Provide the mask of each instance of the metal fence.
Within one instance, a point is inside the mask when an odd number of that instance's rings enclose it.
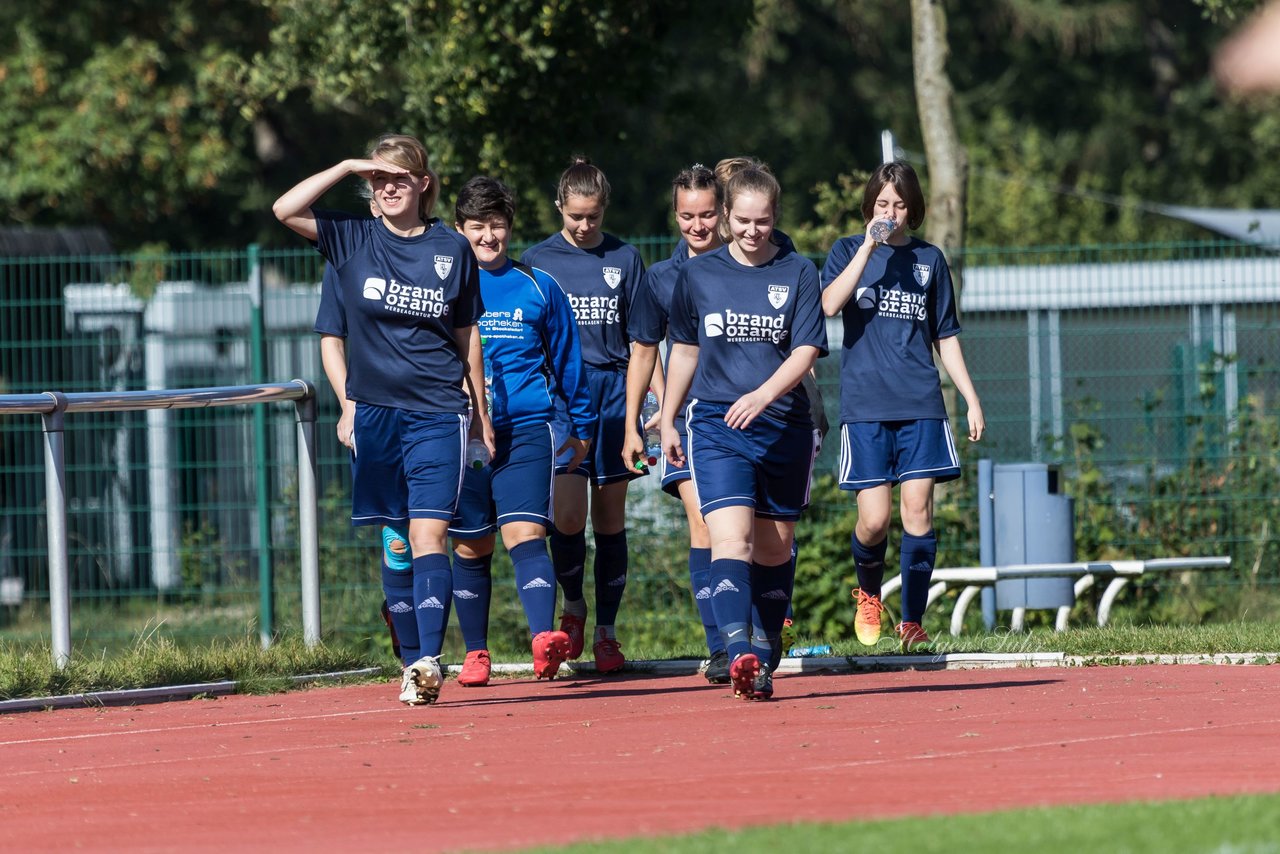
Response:
[[[1080,559],[1230,553],[1246,575],[1204,581],[1207,585],[1276,584],[1277,466],[1277,328],[1280,324],[1280,254],[1228,242],[971,251],[965,256],[961,305],[964,351],[987,416],[989,437],[966,458],[1059,462],[1076,495]],[[317,384],[322,589],[327,630],[369,635],[376,619],[377,552],[372,539],[347,527],[347,457],[333,437],[337,408],[322,372],[313,326],[322,261],[314,251],[260,251],[254,246],[242,252],[0,259],[0,393],[98,392],[261,383],[268,377],[299,376]],[[216,636],[257,624],[258,580],[264,562],[276,566],[278,630],[296,626],[297,520],[293,417],[256,406],[251,413],[237,409],[86,413],[67,423],[68,554],[72,597],[102,604],[102,617],[76,624],[76,642],[101,646],[180,625],[191,637]],[[39,637],[25,609],[41,607],[49,598],[41,428],[38,418],[0,417],[0,637]],[[682,524],[679,508],[642,481],[635,487],[634,512],[664,530]],[[817,366],[831,422],[838,421],[840,324],[829,322],[833,355]],[[944,534],[944,562],[971,566],[977,559],[976,532],[954,520]],[[665,620],[663,608],[692,606],[677,596],[629,596],[630,621]],[[668,255],[674,242],[666,236],[636,240],[649,264]],[[962,520],[976,481],[969,476],[952,496]],[[835,468],[834,440],[820,458],[820,474]],[[847,509],[851,501],[813,508],[818,519]],[[340,603],[355,592],[359,601],[348,610]]]

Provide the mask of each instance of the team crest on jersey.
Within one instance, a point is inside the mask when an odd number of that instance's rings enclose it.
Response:
[[[768,289],[768,299],[773,308],[780,309],[787,301],[789,294],[789,286],[783,285],[770,285]]]
[[[616,289],[621,282],[622,272],[620,268],[612,267],[604,267],[602,270],[605,283],[612,289]]]
[[[443,280],[448,276],[452,268],[454,261],[453,257],[450,256],[436,255],[434,259],[435,270],[439,278]]]
[[[928,265],[918,264],[913,264],[914,279],[923,287],[927,287],[931,273],[931,269]]]

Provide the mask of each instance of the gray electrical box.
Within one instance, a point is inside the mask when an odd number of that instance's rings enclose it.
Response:
[[[1059,493],[1059,473],[1057,467],[1041,463],[995,464],[992,471],[991,506],[994,524],[994,562],[996,566],[1019,564],[1074,562],[1073,499]],[[1072,577],[1057,578],[1014,579],[998,581],[995,588],[996,608],[1002,610],[1017,608],[1054,609],[1075,603]]]

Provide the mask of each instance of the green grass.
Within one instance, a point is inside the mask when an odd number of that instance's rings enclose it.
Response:
[[[744,852],[815,851],[910,852],[914,854],[955,854],[998,852],[1146,852],[1176,854],[1183,852],[1219,852],[1223,854],[1272,854],[1280,851],[1280,795],[1210,797],[1196,800],[1025,809],[983,814],[918,817],[883,821],[776,825],[741,831],[711,830],[689,835],[587,843],[563,847],[529,849],[548,853],[613,852],[679,854],[717,854],[724,851]]]
[[[74,654],[69,664],[61,670],[54,668],[49,647],[17,647],[11,644],[0,644],[0,700],[221,681],[237,681],[241,693],[270,693],[294,687],[294,676],[349,671],[378,666],[379,678],[393,675],[399,671],[385,656],[373,661],[370,656],[346,648],[321,645],[309,648],[296,639],[287,639],[263,651],[254,637],[232,642],[217,642],[204,647],[182,647],[167,639],[143,639],[121,653],[109,657]]]
[[[1142,626],[1126,625],[1075,628],[1064,632],[1036,629],[1026,633],[998,632],[987,634],[968,634],[952,637],[939,626],[931,625],[933,639],[932,650],[936,653],[1016,653],[1059,652],[1075,656],[1103,657],[1120,655],[1195,654],[1266,652],[1280,652],[1280,624],[1265,622],[1233,622],[1188,626]],[[898,653],[898,645],[891,633],[886,631],[877,647],[867,648],[853,640],[832,644],[834,654],[858,656]],[[804,644],[822,642],[813,638],[801,638],[797,643]]]
[[[31,643],[0,640],[0,700],[229,680],[241,682],[241,691],[263,692],[290,688],[294,676],[378,667],[378,679],[393,677],[398,669],[385,640],[385,629],[377,628],[376,643],[347,644],[332,642],[307,649],[293,632],[268,650],[262,650],[255,635],[243,635],[237,640],[211,640],[203,644],[182,643],[154,632],[140,632],[130,644],[111,651],[75,648],[69,665],[60,671],[53,667],[48,642]],[[1061,633],[1038,629],[1025,634],[999,633],[989,635],[935,636],[934,653],[1008,653],[1061,652],[1107,665],[1119,656],[1139,655],[1280,652],[1280,625],[1269,623],[1231,623],[1194,626],[1125,626],[1075,629]],[[699,659],[706,651],[694,643],[663,644],[652,640],[625,646],[631,660]],[[898,655],[898,647],[887,633],[879,646],[869,649],[851,640],[833,644],[833,654],[851,656]],[[493,650],[496,663],[527,663],[525,650],[497,648]],[[460,662],[461,652],[446,649],[445,661]],[[801,636],[798,644],[822,643],[820,639]]]

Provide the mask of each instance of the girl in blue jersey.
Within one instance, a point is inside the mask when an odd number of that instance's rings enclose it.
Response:
[[[625,520],[627,484],[641,473],[624,465],[621,454],[626,414],[626,370],[631,352],[626,323],[645,270],[637,249],[600,229],[611,190],[603,172],[581,156],[560,177],[556,203],[562,218],[562,230],[524,252],[522,262],[550,273],[566,294],[575,317],[589,388],[599,416],[589,454],[573,472],[559,460],[554,497],[551,553],[565,602],[559,627],[572,638],[571,658],[579,657],[584,647],[587,609],[582,590],[586,550],[585,524],[590,509],[596,549],[594,567],[596,606],[593,652],[598,673],[619,671],[626,663],[615,633],[615,623],[626,582],[628,559]],[[567,420],[562,413],[558,420],[562,426]]]
[[[571,472],[585,456],[598,421],[587,385],[572,309],[555,280],[547,273],[509,260],[507,253],[514,212],[513,193],[497,179],[476,176],[461,188],[456,204],[455,228],[468,240],[480,265],[480,285],[485,307],[480,323],[496,453],[486,466],[467,469],[457,514],[450,529],[454,545],[454,602],[467,653],[458,681],[463,686],[487,685],[491,671],[487,638],[495,528],[499,529],[513,563],[517,589],[530,629],[535,676],[553,679],[572,648],[567,634],[554,628],[557,583],[546,543],[556,453],[570,454],[567,467]],[[552,426],[556,389],[565,402],[571,434],[561,447],[554,445]]]
[[[622,452],[624,464],[633,468],[644,463],[645,442],[637,428],[646,391],[652,386],[660,402],[664,395],[663,372],[657,366],[659,344],[666,338],[669,308],[677,277],[686,261],[724,245],[720,235],[721,187],[714,172],[699,163],[680,172],[672,182],[672,204],[681,237],[671,257],[648,268],[627,326],[633,345],[627,373],[627,398],[626,435]],[[688,523],[690,543],[688,562],[691,588],[704,630],[709,656],[703,676],[712,683],[729,682],[729,664],[724,641],[718,631],[711,605],[710,569],[711,555],[709,535],[699,507],[698,495],[687,467],[672,466],[663,458],[661,462],[662,490],[682,500]],[[685,431],[684,417],[677,417],[676,426],[683,439]]]
[[[780,189],[772,174],[748,167],[733,175],[725,189],[724,213],[731,236],[730,244],[685,263],[679,274],[671,304],[669,333],[672,344],[661,418],[663,452],[673,465],[689,465],[710,536],[712,601],[716,622],[727,643],[734,694],[747,699],[768,699],[773,695],[772,662],[795,580],[791,551],[795,523],[807,502],[815,448],[813,421],[801,380],[827,348],[816,267],[803,256],[772,241]],[[687,456],[674,420],[683,406],[688,431]]]
[[[337,438],[351,450],[353,482],[352,525],[382,525],[385,556],[382,587],[404,660],[400,699],[407,704],[428,704],[437,700],[443,675],[438,661],[451,602],[453,579],[445,542],[461,484],[463,449],[469,434],[492,448],[492,433],[484,406],[483,371],[477,322],[483,311],[475,258],[466,240],[431,216],[439,186],[422,144],[410,136],[388,135],[377,140],[367,158],[345,160],[302,181],[275,201],[273,212],[285,225],[313,242],[335,271],[334,286],[323,292],[315,330],[321,334],[321,360],[341,407]],[[324,192],[351,174],[367,180],[379,217],[359,217],[311,208]],[[468,426],[468,408],[479,414]]]
[[[903,161],[882,164],[867,182],[861,208],[868,232],[839,239],[831,250],[822,273],[822,305],[827,316],[843,315],[844,343],[841,358],[841,489],[856,491],[858,517],[851,543],[857,577],[855,632],[862,643],[873,646],[880,637],[882,605],[880,600],[894,485],[900,486],[902,617],[896,631],[905,652],[930,642],[922,623],[937,547],[933,521],[933,484],[959,478],[960,467],[933,358],[934,349],[967,405],[968,440],[979,441],[986,424],[962,354],[951,277],[943,253],[936,247],[907,233],[921,226],[925,216],[924,196],[914,169]],[[882,244],[871,235],[878,220],[893,228]]]

